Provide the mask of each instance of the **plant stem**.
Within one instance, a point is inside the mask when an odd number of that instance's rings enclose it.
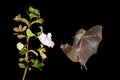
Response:
[[[29,47],[28,49],[29,43],[29,37],[27,37],[26,40],[27,45],[26,46],[26,53],[25,60],[26,58],[26,63],[28,63],[28,55]],[[25,80],[26,75],[27,71],[27,68],[25,68],[22,80]]]
[[[25,68],[24,73],[22,80],[25,80],[25,77],[27,72],[27,68]]]

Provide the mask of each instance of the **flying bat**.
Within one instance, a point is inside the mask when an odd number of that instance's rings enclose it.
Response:
[[[65,44],[61,44],[60,47],[62,50],[71,61],[75,62],[79,62],[81,65],[81,70],[83,67],[87,70],[86,64],[88,60],[92,55],[97,53],[97,50],[101,41],[102,41],[102,31],[103,27],[101,25],[97,25],[95,26],[94,26],[88,30],[87,31],[83,29],[78,30],[74,36],[73,37],[74,41],[73,39],[73,44],[71,45],[67,43]]]

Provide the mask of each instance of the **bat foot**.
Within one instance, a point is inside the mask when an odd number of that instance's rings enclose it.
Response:
[[[83,66],[81,64],[81,69],[83,69]]]
[[[84,65],[81,65],[81,69],[83,69],[84,66],[85,70],[87,70],[87,67]]]
[[[85,67],[84,65],[85,69],[86,71],[87,69],[86,65]]]

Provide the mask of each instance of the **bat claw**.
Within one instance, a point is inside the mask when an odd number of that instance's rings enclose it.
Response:
[[[87,67],[84,65],[81,65],[81,69],[83,69],[84,66],[85,70],[87,70]]]
[[[86,71],[87,69],[86,65],[85,67],[84,65],[85,69]]]
[[[81,69],[83,69],[83,66],[81,64]]]

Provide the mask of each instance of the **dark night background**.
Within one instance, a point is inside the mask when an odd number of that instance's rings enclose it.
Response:
[[[44,32],[46,33],[51,32],[53,35],[53,40],[55,43],[55,47],[52,49],[47,48],[46,47],[47,51],[46,53],[48,57],[45,61],[45,64],[44,71],[42,72],[36,69],[34,69],[30,72],[28,72],[27,76],[28,80],[52,80],[65,79],[70,80],[68,79],[79,80],[91,80],[96,79],[94,80],[102,79],[100,80],[112,78],[116,80],[117,76],[118,68],[119,70],[118,63],[119,59],[117,55],[118,55],[117,46],[119,46],[117,41],[119,37],[118,35],[119,33],[119,26],[117,22],[115,22],[116,18],[118,18],[117,14],[118,14],[117,10],[118,6],[113,2],[104,2],[100,1],[94,2],[93,3],[89,1],[90,2],[74,1],[76,0],[66,2],[61,0],[52,1],[50,0],[49,1],[45,0],[12,0],[8,2],[7,0],[3,0],[5,1],[1,3],[0,20],[0,30],[1,34],[0,43],[3,45],[0,45],[1,54],[1,64],[2,74],[4,74],[3,80],[7,79],[6,78],[14,80],[21,80],[23,71],[23,69],[20,69],[17,65],[19,55],[17,52],[16,48],[17,38],[11,34],[13,34],[13,31],[14,23],[13,18],[19,13],[23,13],[23,15],[30,5],[31,6],[40,10],[41,16],[44,20],[43,26],[44,28]],[[72,37],[78,29],[83,28],[87,30],[88,29],[97,24],[102,25],[103,27],[103,40],[100,45],[98,49],[98,53],[94,55],[88,60],[87,64],[88,70],[81,70],[80,67],[79,63],[74,63],[69,60],[61,50],[59,47],[61,43],[68,43],[72,44]]]

